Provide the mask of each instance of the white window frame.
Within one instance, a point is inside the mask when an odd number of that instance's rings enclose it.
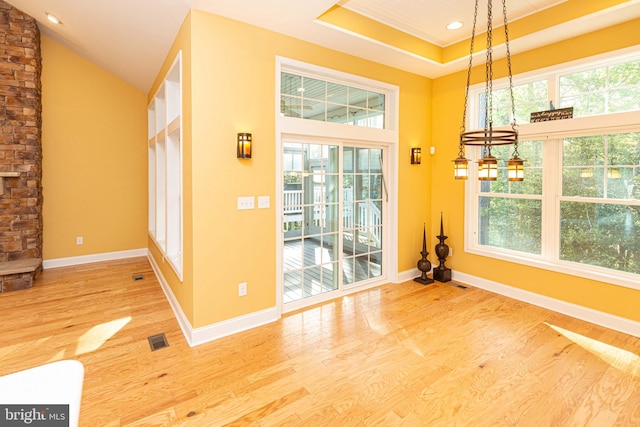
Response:
[[[399,87],[397,86],[283,57],[276,56],[276,87],[275,100],[276,122],[276,216],[276,243],[277,305],[281,313],[299,308],[296,303],[287,304],[286,311],[283,301],[282,235],[281,231],[283,215],[282,208],[282,158],[283,142],[292,138],[308,140],[336,141],[342,143],[357,144],[361,142],[378,144],[388,150],[388,162],[385,166],[385,181],[388,197],[388,209],[385,213],[385,226],[383,230],[383,237],[385,258],[383,270],[386,274],[384,283],[395,282],[397,278],[397,258],[398,238],[396,233],[398,221],[398,151],[399,133],[398,129],[399,107]],[[307,76],[385,94],[385,128],[381,129],[289,117],[280,114],[280,72],[288,72]],[[379,285],[375,280],[369,285],[358,287],[350,287],[339,294],[332,293],[326,294],[326,300]],[[314,303],[321,302],[321,299],[314,299]]]
[[[541,254],[537,255],[478,244],[479,211],[478,207],[479,197],[487,193],[481,193],[476,168],[470,167],[469,178],[465,183],[465,229],[464,248],[465,252],[538,268],[545,269],[640,290],[640,275],[631,273],[584,264],[559,260],[560,227],[559,223],[562,175],[562,143],[564,138],[594,135],[640,132],[640,111],[632,111],[545,122],[519,124],[519,141],[543,140],[542,229]],[[606,55],[586,61],[538,71],[536,77],[531,73],[521,76],[514,76],[514,85],[536,80],[549,79],[549,97],[557,105],[557,85],[560,75],[594,68],[598,66],[618,63],[637,59],[639,54],[636,47],[635,51]],[[466,157],[475,162],[480,156],[480,149],[476,147],[466,147]],[[480,92],[484,91],[484,83],[470,87],[470,98],[476,100]],[[473,101],[470,110],[468,128],[478,128],[473,121],[477,120]],[[508,85],[508,79],[494,80],[494,87],[500,88]],[[623,201],[623,204],[640,205],[640,201]],[[602,199],[602,203],[617,203],[609,199]],[[577,197],[575,201],[586,201]],[[496,129],[509,129],[505,127]]]
[[[181,282],[183,278],[183,215],[182,192],[182,136],[183,132],[182,119],[182,54],[180,50],[177,55],[148,107],[148,189],[149,193],[148,208],[148,232],[162,253],[163,259],[167,259]]]

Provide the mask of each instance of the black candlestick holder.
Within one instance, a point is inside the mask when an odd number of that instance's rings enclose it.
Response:
[[[440,282],[446,282],[451,281],[451,269],[445,266],[446,257],[447,257],[449,253],[449,247],[444,242],[449,236],[444,235],[443,226],[442,213],[441,212],[440,235],[435,237],[439,238],[439,243],[435,247],[435,253],[439,261],[439,265],[433,269],[433,275],[434,279]]]
[[[417,267],[421,272],[421,276],[414,278],[414,281],[426,285],[434,282],[435,281],[427,276],[427,272],[431,270],[431,264],[427,257],[429,253],[426,248],[426,226],[425,224],[423,234],[423,244],[421,253],[422,257],[417,263]]]

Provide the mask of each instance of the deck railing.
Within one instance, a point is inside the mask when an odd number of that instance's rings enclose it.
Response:
[[[352,229],[358,229],[359,240],[363,243],[371,242],[379,246],[381,242],[382,218],[381,212],[377,205],[371,200],[359,201],[356,203],[357,215],[354,215],[353,208],[353,188],[345,188],[343,191],[343,227],[345,230]],[[284,222],[288,228],[288,223],[300,221],[302,220],[303,209],[304,203],[302,190],[285,190],[283,199],[284,201]],[[324,228],[326,224],[326,202],[320,188],[314,188],[313,205],[306,204],[313,207],[313,225]]]

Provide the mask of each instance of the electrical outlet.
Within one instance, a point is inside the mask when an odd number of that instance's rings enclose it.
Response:
[[[449,247],[449,252],[448,256],[451,257],[452,255],[452,249],[453,248]]]
[[[78,236],[77,238],[76,236],[76,244],[78,245],[82,245],[83,243],[83,238],[82,236]]]
[[[246,296],[247,294],[247,283],[245,282],[243,282],[238,284],[238,296]]]
[[[250,197],[238,197],[237,202],[237,209],[240,210],[254,209],[254,199],[256,199],[252,196],[248,196]]]

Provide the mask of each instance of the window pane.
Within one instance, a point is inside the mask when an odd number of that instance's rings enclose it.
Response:
[[[370,192],[369,199],[382,199],[382,174],[371,174],[369,177],[369,188]]]
[[[542,204],[541,200],[529,200],[494,197],[479,197],[479,244],[534,254],[541,254],[541,224]]]
[[[523,141],[519,143],[519,157],[525,160],[525,177],[524,181],[516,182],[509,182],[507,174],[507,160],[512,157],[513,151],[513,146],[499,146],[492,148],[492,155],[499,158],[498,167],[498,179],[495,181],[485,181],[481,183],[481,192],[487,192],[511,194],[521,194],[542,195],[542,160],[543,146],[542,141]]]
[[[356,172],[362,172],[367,173],[369,170],[369,148],[356,148]]]
[[[640,60],[614,65],[609,68],[609,83],[611,88],[609,98],[609,112],[620,112],[625,111],[640,110]]]
[[[367,108],[377,111],[385,111],[385,98],[384,94],[377,93],[373,92],[367,92],[368,99],[367,104]]]
[[[367,91],[365,90],[354,88],[349,88],[349,105],[364,108],[366,108],[367,100]]]
[[[568,197],[589,197],[602,198],[604,195],[604,168],[598,168],[589,167],[585,168],[564,168],[562,175],[562,195]]]
[[[368,122],[367,121],[367,112],[364,108],[349,107],[348,124],[359,126],[366,126]]]
[[[535,82],[514,86],[513,91],[516,118],[515,123],[530,123],[530,112],[542,111],[547,109],[548,95],[547,80],[541,80]],[[512,110],[509,87],[501,89],[493,90],[493,127],[509,125],[512,121]],[[486,96],[484,92],[479,93],[479,104],[478,127],[484,127],[486,114],[485,108]]]
[[[281,73],[281,93],[283,94],[294,95],[299,96],[300,94],[299,88],[303,87],[302,86],[302,77],[300,76],[287,73]]]
[[[304,119],[308,119],[321,121],[325,121],[325,113],[326,105],[323,101],[319,101],[311,100],[305,98],[303,101],[303,105],[302,110]]]
[[[580,263],[640,274],[640,217],[640,206],[634,206],[573,202],[565,201],[560,203],[561,213],[560,259]]]
[[[569,107],[573,107],[573,117],[579,117],[605,113],[606,68],[601,68],[562,76],[559,80],[560,107],[564,108]]]
[[[577,117],[616,112],[631,111],[640,109],[640,60],[628,62],[561,76],[559,81],[560,107],[574,107],[573,117]]]
[[[300,118],[302,109],[302,99],[293,97],[282,95],[280,102],[280,113],[288,117],[295,117]]]
[[[327,85],[327,100],[330,102],[343,105],[347,105],[347,93],[348,87],[346,86],[329,82]]]
[[[327,111],[327,122],[341,123],[346,124],[348,117],[347,111],[347,107],[329,103],[327,106],[328,110]]]
[[[326,101],[326,82],[319,80],[305,77],[303,80],[303,95],[305,99],[311,99],[321,101]]]
[[[625,134],[603,135],[564,139],[563,144],[563,175],[562,180],[563,196],[593,197],[611,199],[640,199],[640,133],[627,133]]]

